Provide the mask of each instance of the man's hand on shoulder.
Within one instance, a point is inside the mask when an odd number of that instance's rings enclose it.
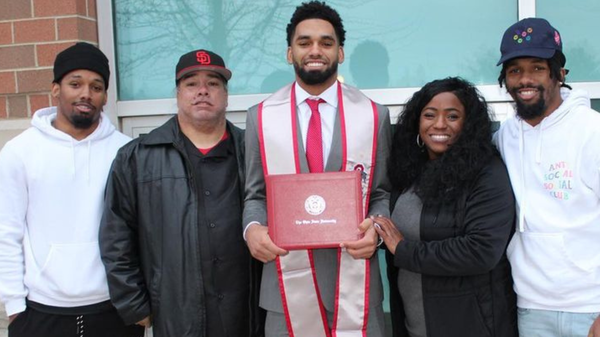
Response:
[[[289,252],[275,245],[268,234],[268,228],[259,224],[254,224],[249,226],[246,233],[247,244],[253,257],[264,263],[274,260],[279,255],[285,255]]]
[[[356,241],[340,243],[340,248],[345,248],[350,255],[356,259],[369,259],[375,252],[377,248],[378,239],[378,235],[373,227],[373,222],[371,219],[367,218],[359,225],[358,230],[362,233],[364,233],[364,237]]]

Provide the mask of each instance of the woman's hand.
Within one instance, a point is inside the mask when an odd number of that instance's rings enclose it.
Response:
[[[367,218],[359,225],[358,229],[360,233],[364,233],[364,237],[356,241],[348,242],[344,242],[340,244],[340,248],[346,248],[347,252],[355,259],[370,259],[377,250],[377,243],[378,241],[377,234],[374,229],[374,223],[371,218]]]
[[[404,237],[400,231],[396,227],[390,219],[386,217],[376,216],[378,217],[371,216],[371,219],[375,222],[374,227],[377,232],[384,242],[388,250],[394,255],[398,243],[404,239]]]

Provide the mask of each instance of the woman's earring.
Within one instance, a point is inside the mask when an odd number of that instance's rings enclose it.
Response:
[[[422,148],[424,146],[424,142],[421,139],[419,134],[417,134],[416,141],[417,144],[419,148]]]

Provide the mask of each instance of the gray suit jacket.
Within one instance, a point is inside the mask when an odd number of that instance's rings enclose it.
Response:
[[[267,226],[267,213],[265,195],[265,182],[258,138],[257,119],[258,106],[253,106],[248,110],[246,125],[246,182],[243,227],[254,221]],[[387,164],[391,142],[391,130],[389,112],[386,106],[377,105],[379,121],[378,130],[378,142],[375,167],[368,214],[376,214],[389,215],[389,195],[390,187],[387,175]],[[333,312],[335,302],[335,292],[337,273],[337,249],[319,249],[313,251],[317,280],[324,306],[328,311]],[[260,306],[267,310],[283,313],[275,262],[265,263],[263,270],[260,297]],[[377,254],[371,258],[370,293],[370,306],[374,307],[382,304],[383,297],[381,280]],[[339,171],[342,166],[340,120],[336,117],[331,151],[324,171]],[[298,148],[300,152],[300,163],[302,172],[309,172],[300,131],[298,128]],[[378,318],[369,316],[369,320]]]

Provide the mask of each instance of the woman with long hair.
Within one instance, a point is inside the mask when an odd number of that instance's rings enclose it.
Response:
[[[391,219],[380,217],[374,218],[376,228],[390,253],[388,272],[390,279],[391,301],[394,336],[427,337],[517,337],[516,302],[510,270],[505,251],[514,227],[515,211],[514,197],[505,167],[492,143],[491,121],[487,104],[472,84],[460,78],[447,78],[428,83],[409,100],[395,127],[389,170],[390,180],[392,184]]]

